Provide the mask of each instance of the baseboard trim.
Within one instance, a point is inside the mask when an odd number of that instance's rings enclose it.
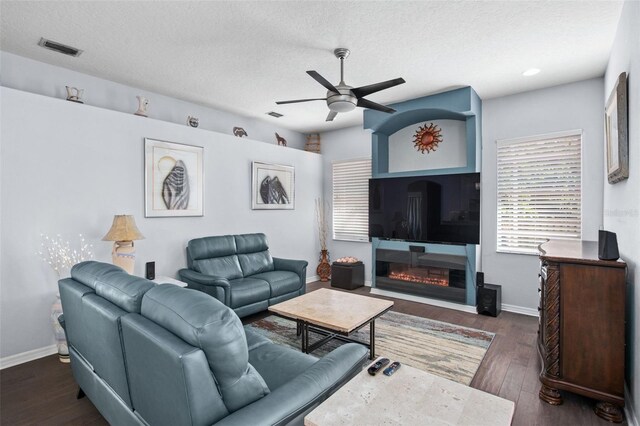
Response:
[[[638,419],[634,410],[633,399],[630,393],[626,383],[624,387],[625,400],[625,404],[624,411],[627,423],[630,426],[639,426]]]
[[[319,279],[321,278],[317,275],[315,276],[307,277],[306,279],[306,283],[310,283],[313,282],[321,280]]]
[[[537,309],[528,308],[515,305],[503,304],[502,305],[502,310],[510,312],[529,316],[538,317],[539,315]]]
[[[31,361],[51,355],[57,353],[57,344],[52,345],[48,346],[1,358],[0,359],[0,370]]]
[[[368,287],[372,287],[372,281],[368,280],[365,280],[364,285]]]
[[[473,306],[459,304],[440,300],[417,296],[396,292],[371,288],[371,294],[373,294],[395,298],[442,307],[469,313],[476,313],[476,308]]]

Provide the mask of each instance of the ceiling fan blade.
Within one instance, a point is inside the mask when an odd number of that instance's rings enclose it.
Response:
[[[326,121],[333,121],[336,116],[337,116],[338,112],[332,111],[330,111],[326,119]]]
[[[318,82],[326,88],[326,89],[336,93],[340,93],[337,88],[336,88],[328,81],[318,73],[316,71],[310,70],[312,71],[307,71],[307,75],[308,74]]]
[[[357,106],[360,107],[376,110],[388,113],[393,113],[396,111],[395,110],[386,106],[367,100],[363,98],[359,98],[358,101]]]
[[[351,89],[352,93],[358,98],[361,98],[370,94],[401,84],[405,83],[405,80],[402,78],[397,78],[391,80]]]
[[[320,100],[326,100],[326,98],[313,98],[309,99],[303,99],[284,101],[278,101],[275,103],[279,105],[283,104],[287,104],[304,102]]]

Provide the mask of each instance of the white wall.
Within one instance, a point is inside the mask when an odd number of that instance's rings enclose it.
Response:
[[[466,167],[467,159],[466,122],[457,120],[434,120],[422,123],[418,123],[404,128],[389,136],[389,172],[415,171],[457,167]],[[414,145],[414,136],[419,126],[432,124],[440,126],[442,139],[435,151],[420,153]]]
[[[627,317],[627,337],[626,378],[632,399],[628,405],[635,411],[637,421],[640,414],[640,362],[638,355],[640,340],[640,290],[634,287],[640,284],[640,98],[640,13],[640,3],[628,0],[624,5],[604,81],[602,109],[609,96],[620,73],[627,72],[628,78],[628,129],[629,151],[629,179],[612,185],[608,183],[603,167],[600,174],[604,185],[604,228],[616,233],[621,257],[628,263]]]
[[[602,136],[603,132],[602,79],[593,79],[584,81],[483,101],[482,200],[482,269],[485,273],[485,282],[502,285],[502,303],[534,309],[538,306],[537,290],[538,286],[537,276],[539,261],[537,256],[500,253],[496,252],[497,209],[496,192],[496,140],[516,138],[568,130],[583,129],[582,202],[582,239],[596,241],[602,213],[602,185],[601,172],[603,165]]]
[[[332,186],[332,162],[337,161],[363,159],[371,159],[371,135],[369,131],[357,126],[325,133],[321,135],[323,166],[324,174],[323,178],[324,194],[324,200],[331,202],[333,197]],[[372,255],[371,244],[367,242],[333,241],[332,219],[330,219],[328,232],[329,240],[327,245],[331,255],[332,260],[346,256],[353,256],[363,261],[365,265],[365,281],[370,284],[372,271]]]
[[[277,119],[268,116],[260,117],[248,117],[219,110],[132,87],[30,59],[6,52],[0,51],[0,82],[2,86],[66,100],[66,85],[84,89],[84,103],[90,105],[133,114],[138,108],[137,95],[146,96],[150,101],[148,112],[149,117],[179,124],[186,125],[187,116],[199,117],[199,128],[210,130],[225,134],[232,134],[233,127],[243,127],[251,139],[276,144],[275,132],[286,139],[288,147],[303,149],[306,141],[304,135],[278,126]]]
[[[136,242],[138,256],[134,274],[142,276],[145,262],[156,261],[157,275],[174,276],[179,269],[186,266],[185,247],[190,238],[212,235],[257,232],[266,232],[273,256],[308,260],[310,264],[308,274],[313,277],[318,255],[318,244],[314,212],[314,199],[322,195],[323,158],[316,154],[218,133],[34,94],[2,87],[0,91],[1,99],[1,237],[0,358],[47,346],[54,343],[49,316],[51,304],[57,291],[55,274],[36,256],[40,243],[40,233],[57,234],[70,238],[82,232],[92,244],[98,260],[110,262],[111,243],[100,241],[111,225],[114,214],[132,214],[146,239]],[[144,218],[144,194],[143,141],[147,137],[205,147],[205,217]],[[295,166],[295,210],[250,210],[251,167],[252,160]]]

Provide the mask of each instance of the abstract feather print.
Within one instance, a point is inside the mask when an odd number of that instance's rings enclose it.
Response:
[[[289,198],[287,193],[285,189],[280,181],[277,176],[273,178],[266,176],[261,183],[259,192],[263,203],[268,204],[289,204]]]
[[[177,160],[175,164],[163,181],[162,192],[162,197],[166,207],[169,210],[186,210],[188,207],[190,195],[190,191],[188,178],[188,174],[186,166],[182,160]]]

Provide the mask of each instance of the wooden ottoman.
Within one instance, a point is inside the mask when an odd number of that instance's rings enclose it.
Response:
[[[331,286],[334,287],[348,290],[352,290],[364,285],[364,265],[362,262],[346,263],[333,262],[331,269]]]

